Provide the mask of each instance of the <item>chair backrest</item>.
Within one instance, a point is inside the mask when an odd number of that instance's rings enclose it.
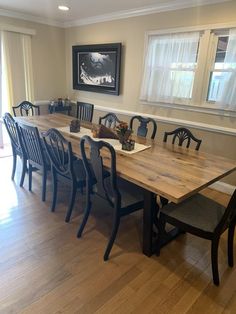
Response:
[[[14,106],[12,107],[15,118],[17,116],[17,112],[19,111],[21,116],[25,116],[24,115],[28,116],[30,113],[32,116],[36,114],[39,115],[40,115],[40,107],[36,105],[33,105],[31,102],[27,101],[23,101],[23,102],[18,105],[19,106]]]
[[[77,105],[77,112],[76,117],[81,120],[84,121],[92,122],[94,109],[94,105],[89,103],[79,102],[78,100]]]
[[[91,190],[94,183],[94,178],[96,183],[95,188],[96,194],[105,199],[113,206],[118,207],[121,203],[121,196],[117,186],[116,160],[116,154],[114,149],[109,143],[102,141],[95,141],[88,136],[83,136],[80,142],[81,153],[86,173],[86,177],[87,187]],[[105,171],[103,161],[105,160],[109,160],[111,164],[107,165],[110,172],[110,176],[104,176]],[[89,152],[85,150],[85,144],[87,144],[89,148]]]
[[[121,123],[121,119],[120,121],[117,116],[113,113],[109,113],[104,116],[99,118],[99,124],[103,124],[105,126],[109,128],[114,128],[118,125],[117,124]]]
[[[173,131],[169,132],[165,132],[164,135],[163,142],[167,142],[167,137],[173,135],[172,144],[174,144],[176,139],[178,140],[178,145],[181,147],[186,140],[186,147],[189,148],[191,141],[191,140],[197,143],[195,149],[195,150],[199,150],[202,140],[196,138],[187,128],[181,128],[183,127],[179,128],[178,128]]]
[[[148,132],[148,124],[152,124],[152,130],[153,128],[151,135],[151,139],[154,139],[157,131],[157,125],[155,120],[151,118],[147,118],[140,116],[133,116],[130,121],[130,127],[131,131],[133,128],[133,124],[134,120],[138,120],[140,124],[138,127],[137,132],[137,136],[146,137]]]
[[[43,149],[42,143],[40,139],[39,131],[38,131],[37,127],[32,126],[23,124],[22,123],[18,123],[20,134],[23,140],[23,145],[25,149],[27,157],[27,158],[31,164],[35,165],[42,166],[46,164],[46,158]]]
[[[71,143],[65,139],[61,133],[57,130],[53,128],[52,128],[47,131],[48,132],[43,132],[41,133],[43,140],[44,145],[52,166],[56,171],[58,173],[64,176],[68,176],[73,179],[74,178],[73,163],[73,155]]]
[[[220,233],[224,232],[225,229],[228,228],[229,224],[234,221],[235,223],[236,219],[236,189],[233,194],[223,215],[221,220],[216,228],[216,232]]]
[[[19,130],[17,124],[14,119],[11,115],[10,113],[5,113],[3,117],[3,120],[11,142],[12,148],[15,152],[16,153],[21,154],[19,155],[23,154],[24,146],[23,148],[23,143],[21,138],[19,135]]]

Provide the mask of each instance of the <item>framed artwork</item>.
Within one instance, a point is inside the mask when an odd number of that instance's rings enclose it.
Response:
[[[110,44],[105,44],[87,45],[73,46],[72,49],[73,75],[73,89],[80,90],[111,94],[115,95],[119,95],[120,75],[121,47],[121,43],[114,43]]]

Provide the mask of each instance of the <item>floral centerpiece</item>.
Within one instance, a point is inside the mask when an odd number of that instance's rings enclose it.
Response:
[[[132,132],[132,130],[128,128],[128,124],[125,122],[120,122],[116,127],[116,129],[115,129],[120,142],[120,143],[124,144],[123,143],[127,142]]]

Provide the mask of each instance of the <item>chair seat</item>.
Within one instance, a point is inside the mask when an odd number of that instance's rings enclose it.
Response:
[[[121,208],[126,208],[132,205],[136,204],[140,202],[143,202],[143,189],[134,184],[131,183],[121,178],[118,178],[117,180],[118,188],[121,194]],[[106,185],[106,189],[108,192],[110,197],[112,194],[112,193],[109,189],[110,185],[109,182],[110,178],[109,177],[104,180],[105,187]]]
[[[175,204],[171,203],[162,208],[161,213],[183,223],[190,225],[195,228],[203,230],[207,232],[213,232],[220,221],[225,211],[225,207],[210,199],[200,194],[198,194],[191,197],[183,202],[179,204]]]

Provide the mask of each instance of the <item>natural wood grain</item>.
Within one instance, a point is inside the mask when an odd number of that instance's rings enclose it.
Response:
[[[186,313],[236,313],[236,268],[231,269],[227,265],[227,257],[226,252],[227,238],[225,233],[220,243],[219,254],[219,259],[221,278],[221,285],[217,288],[212,284],[209,248],[209,242],[185,233],[162,249],[161,257],[154,256],[149,259],[142,254],[140,249],[141,245],[140,240],[142,218],[140,213],[124,217],[109,262],[103,262],[102,256],[110,230],[111,214],[100,204],[93,209],[84,237],[80,239],[76,238],[77,229],[82,216],[84,197],[79,195],[76,202],[72,221],[67,225],[64,221],[65,210],[70,191],[66,185],[59,185],[59,195],[58,205],[55,213],[49,212],[51,197],[50,191],[51,185],[50,177],[48,183],[48,200],[44,203],[40,201],[41,176],[35,173],[32,192],[19,187],[20,167],[17,168],[16,183],[10,179],[11,165],[11,158],[0,158],[1,182],[0,243],[0,314],[18,314],[89,313],[169,313],[179,314]],[[229,196],[210,190],[205,190],[203,193],[226,206]]]
[[[131,155],[117,154],[117,171],[120,176],[134,183],[143,187],[148,190],[164,197],[176,203],[178,203],[199,191],[230,173],[236,169],[236,160],[230,160],[226,158],[186,149],[181,147],[164,143],[158,143],[148,140],[135,138],[143,143],[151,143],[152,147],[144,151]],[[36,126],[42,131],[46,131],[49,127],[62,127],[68,125],[72,118],[68,116],[57,114],[35,117],[22,117],[17,119]],[[74,152],[80,156],[79,143],[79,139],[67,134],[63,134],[72,142]]]

